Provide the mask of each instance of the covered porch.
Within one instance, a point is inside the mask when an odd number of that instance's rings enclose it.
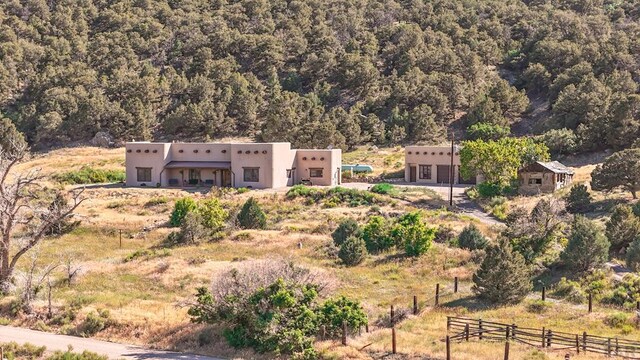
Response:
[[[231,170],[231,162],[217,161],[173,161],[164,166],[164,171],[168,187],[198,187],[202,186],[213,187],[234,187],[234,175]]]

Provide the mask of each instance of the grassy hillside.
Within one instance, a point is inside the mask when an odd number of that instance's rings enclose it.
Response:
[[[389,305],[394,305],[399,312],[411,307],[413,295],[417,295],[422,313],[415,317],[411,315],[398,325],[398,349],[402,358],[443,357],[444,346],[441,340],[446,333],[446,315],[457,315],[571,332],[588,331],[593,334],[640,339],[640,330],[610,326],[609,317],[619,311],[598,306],[593,314],[587,314],[584,306],[555,301],[541,312],[530,307],[538,293],[520,305],[494,307],[477,300],[471,292],[471,277],[477,267],[476,255],[468,251],[436,243],[426,255],[414,260],[394,251],[368,257],[362,265],[348,268],[340,264],[331,248],[330,232],[344,216],[352,217],[363,223],[374,213],[393,215],[413,210],[419,205],[429,225],[449,225],[457,232],[470,223],[475,223],[488,236],[495,237],[498,231],[461,214],[446,210],[436,194],[412,189],[399,189],[403,196],[380,196],[380,203],[374,206],[344,206],[328,207],[321,204],[310,205],[303,199],[287,199],[281,191],[257,190],[241,194],[234,191],[205,193],[166,189],[123,188],[121,184],[89,186],[86,191],[87,200],[79,210],[82,220],[81,226],[69,234],[46,241],[36,252],[39,269],[51,263],[60,263],[64,266],[54,273],[52,294],[53,318],[27,315],[13,311],[16,298],[9,296],[0,300],[4,323],[63,333],[72,333],[86,327],[87,319],[102,311],[109,310],[104,320],[108,325],[94,334],[97,338],[238,358],[268,357],[229,347],[221,336],[221,329],[190,324],[186,311],[197,286],[210,286],[212,276],[257,259],[287,259],[318,271],[330,285],[332,293],[346,295],[361,301],[370,319],[371,333],[351,338],[348,348],[327,340],[317,345],[326,358],[382,358],[390,352],[390,329],[382,327],[388,320]],[[202,198],[215,195],[231,208],[237,207],[250,196],[256,197],[267,214],[268,226],[267,230],[232,230],[221,239],[196,245],[164,248],[162,244],[170,231],[167,223],[174,201],[183,196]],[[37,157],[21,166],[25,168],[41,167],[51,185],[60,186],[51,177],[59,172],[70,171],[89,165],[98,168],[118,169],[122,165],[124,151],[78,148],[61,150]],[[498,358],[503,344],[475,343],[453,345],[455,359]],[[512,354],[518,359],[561,359],[562,353],[543,353],[524,346],[513,345]],[[442,296],[440,308],[432,307],[435,284],[440,283],[443,294],[450,294],[454,277],[460,278],[460,294]],[[397,157],[397,149],[382,149],[375,153],[364,150],[347,156],[364,159]],[[40,291],[35,304],[36,313],[47,314],[47,291]],[[78,275],[70,285],[63,282],[67,267],[78,270]],[[26,257],[19,265],[25,271],[31,264]]]

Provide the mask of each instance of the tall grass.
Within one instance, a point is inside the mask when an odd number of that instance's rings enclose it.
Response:
[[[104,183],[123,182],[125,179],[125,172],[122,170],[110,170],[98,169],[88,166],[84,166],[78,170],[70,171],[54,175],[53,179],[63,184],[69,184],[73,185],[80,184],[93,184]]]

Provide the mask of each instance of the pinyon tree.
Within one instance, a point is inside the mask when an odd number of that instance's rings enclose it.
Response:
[[[521,255],[513,250],[507,239],[501,238],[497,244],[486,247],[486,255],[480,267],[473,276],[473,289],[479,296],[497,304],[519,303],[531,291],[532,285],[530,277],[531,273],[530,269]]]
[[[617,188],[621,188],[631,193],[635,200],[637,197],[637,193],[640,189],[640,148],[634,148],[621,151],[615,153],[606,159],[602,165],[598,165],[592,172],[592,180],[591,185],[592,189],[600,191],[605,190],[612,190]]]

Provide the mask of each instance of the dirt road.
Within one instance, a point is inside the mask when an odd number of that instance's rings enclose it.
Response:
[[[86,350],[107,356],[111,359],[169,359],[220,360],[211,357],[189,354],[146,349],[138,346],[101,341],[93,339],[82,338],[48,333],[26,329],[6,326],[0,326],[0,342],[15,342],[19,344],[30,343],[39,346],[45,346],[49,352],[59,350],[66,351],[69,345],[73,347],[73,351],[77,352],[81,352]]]

